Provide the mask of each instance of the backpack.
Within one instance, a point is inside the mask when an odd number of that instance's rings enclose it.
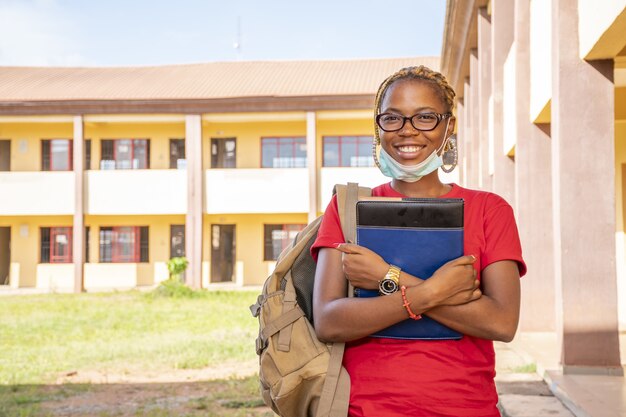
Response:
[[[292,243],[279,256],[275,269],[265,282],[262,291],[257,300],[250,308],[253,315],[259,318],[260,329],[256,344],[256,351],[260,359],[259,379],[263,402],[281,417],[346,417],[348,410],[350,380],[346,370],[342,366],[344,343],[324,343],[318,340],[313,325],[312,298],[316,264],[309,251],[316,238],[322,219],[321,215],[299,232]],[[338,210],[345,239],[353,241],[356,233],[356,203],[359,196],[371,196],[371,189],[360,187],[354,182],[347,185],[336,185],[333,192],[337,194]]]

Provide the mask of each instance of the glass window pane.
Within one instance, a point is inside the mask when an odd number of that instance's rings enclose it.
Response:
[[[323,166],[328,167],[339,167],[339,146],[337,138],[324,138],[323,151]]]
[[[147,162],[147,140],[143,139],[144,140],[133,140],[133,152],[132,169],[148,169]]]
[[[277,157],[277,143],[276,139],[272,138],[263,138],[261,144],[262,142],[262,167],[267,168],[271,168],[275,167],[274,165],[274,161]]]
[[[115,141],[115,162],[116,169],[132,169],[132,141],[127,139],[121,139]]]
[[[287,168],[294,167],[294,145],[292,141],[288,138],[280,138],[278,149],[278,167],[283,168]]]
[[[372,144],[373,138],[365,136],[359,138],[358,148],[359,166],[374,166],[374,162],[371,155],[372,149]]]
[[[346,167],[352,167],[357,166],[357,150],[356,141],[352,138],[342,138],[341,147],[341,166]]]
[[[50,141],[51,163],[51,170],[70,170],[70,141],[65,139],[56,139]]]

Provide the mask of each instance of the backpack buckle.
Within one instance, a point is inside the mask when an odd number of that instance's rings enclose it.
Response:
[[[252,315],[254,316],[252,317],[258,317],[260,312],[262,302],[265,298],[262,294],[257,297],[257,302],[249,307]]]
[[[262,340],[261,336],[256,339],[256,354],[260,356],[262,352],[266,349],[267,345],[267,340]]]

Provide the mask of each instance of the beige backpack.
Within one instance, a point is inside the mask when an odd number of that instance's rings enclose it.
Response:
[[[274,271],[266,281],[256,303],[250,307],[253,315],[259,318],[260,327],[259,336],[256,342],[256,351],[260,358],[260,369],[259,373],[261,392],[264,402],[282,417],[346,417],[348,410],[350,383],[349,377],[342,365],[344,343],[323,343],[317,339],[313,325],[312,304],[313,285],[316,265],[310,254],[309,250],[316,238],[322,217],[320,216],[297,235],[292,244],[281,253]],[[354,241],[356,230],[356,203],[359,197],[371,196],[371,190],[350,182],[349,185],[335,185],[342,229],[346,240]]]

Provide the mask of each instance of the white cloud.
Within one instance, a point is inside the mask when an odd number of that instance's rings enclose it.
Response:
[[[0,0],[0,65],[15,66],[66,66],[89,65],[80,53],[80,44],[76,23],[63,12],[55,0]]]

